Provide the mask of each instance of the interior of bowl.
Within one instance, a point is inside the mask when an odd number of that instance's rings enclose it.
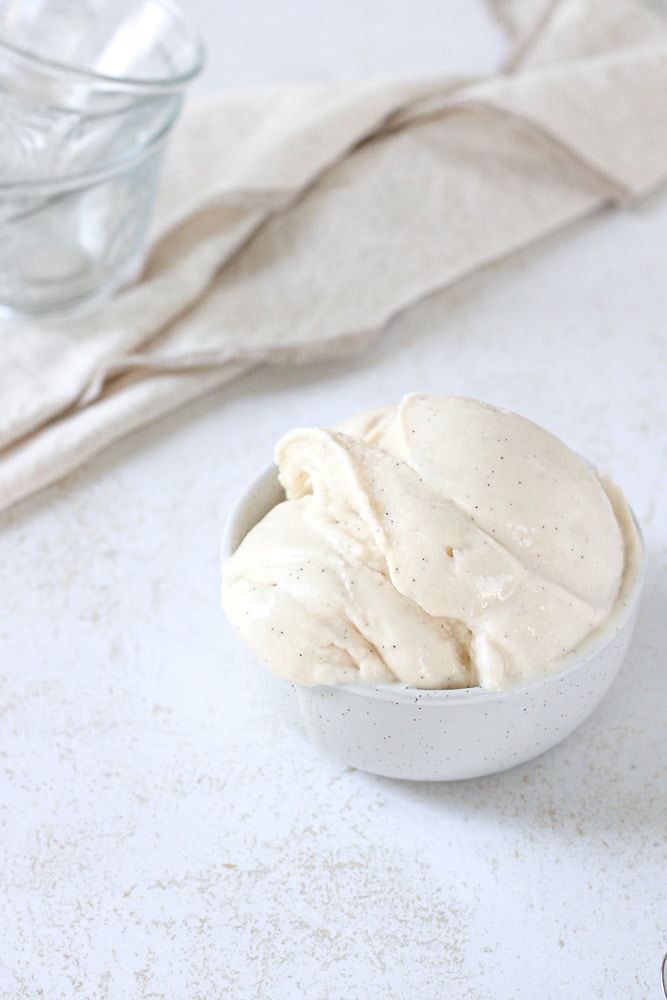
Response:
[[[574,650],[561,658],[557,664],[551,663],[527,681],[519,682],[500,691],[491,691],[478,686],[452,689],[421,689],[399,684],[370,684],[362,682],[337,686],[342,689],[381,701],[406,702],[418,701],[422,704],[441,704],[446,701],[497,700],[511,699],[553,682],[564,682],[610,644],[621,631],[631,628],[636,614],[644,579],[645,567],[645,552],[640,528],[633,513],[634,535],[630,536],[626,557],[627,563],[620,593],[612,614]],[[255,478],[232,510],[223,535],[222,552],[223,559],[231,556],[248,532],[277,504],[285,499],[285,493],[278,479],[278,471],[276,465],[270,465]]]

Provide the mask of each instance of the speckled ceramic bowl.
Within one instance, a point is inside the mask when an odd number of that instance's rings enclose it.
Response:
[[[499,693],[476,688],[452,690],[420,690],[402,685],[360,684],[307,687],[286,682],[261,667],[249,654],[247,658],[261,673],[262,683],[278,715],[298,728],[311,742],[351,766],[372,773],[395,778],[438,781],[471,778],[499,772],[532,759],[558,744],[585,720],[607,692],[622,663],[632,635],[643,582],[643,549],[640,534],[630,557],[631,564],[617,609],[605,628],[564,659],[560,668],[544,677]],[[231,554],[252,526],[283,497],[274,466],[260,474],[240,499],[230,516],[223,542],[223,558]]]

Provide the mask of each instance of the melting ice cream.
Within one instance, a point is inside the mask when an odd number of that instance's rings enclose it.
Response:
[[[222,606],[241,639],[267,668],[287,679],[304,685],[367,682],[397,682],[420,688],[482,687],[496,690],[552,669],[610,616],[619,595],[626,561],[626,540],[635,529],[622,493],[553,435],[520,415],[466,398],[410,394],[400,404],[351,417],[334,429],[295,429],[276,445],[276,461],[286,497],[251,530],[223,567]]]

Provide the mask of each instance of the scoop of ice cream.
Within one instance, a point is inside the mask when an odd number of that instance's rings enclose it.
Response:
[[[421,688],[481,687],[496,689],[543,672],[577,646],[609,616],[619,595],[625,562],[625,539],[633,524],[621,492],[550,433],[517,414],[465,398],[411,394],[397,405],[352,417],[334,429],[295,429],[277,442],[276,460],[286,497],[253,528],[223,567],[222,605],[245,645],[272,671],[297,683],[398,682]]]

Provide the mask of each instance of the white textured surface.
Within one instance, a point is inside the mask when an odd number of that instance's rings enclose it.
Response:
[[[300,371],[264,370],[136,435],[60,485],[2,517],[0,527],[0,998],[27,998],[296,1000],[302,998],[507,1000],[542,997],[660,998],[659,966],[667,945],[667,432],[666,274],[667,202],[663,195],[637,210],[599,216],[414,308],[365,355]],[[470,394],[537,419],[621,482],[640,520],[648,549],[648,576],[635,645],[610,693],[591,719],[565,743],[536,762],[494,778],[451,785],[418,785],[374,778],[333,763],[273,721],[250,677],[240,670],[237,647],[218,609],[218,550],[224,521],[240,488],[269,459],[275,437],[297,423],[332,423],[349,412],[393,400],[412,390]],[[189,4],[206,26],[210,68],[200,87],[307,75],[434,68],[439,37],[446,67],[492,66],[501,44],[476,7],[386,4],[381,28],[374,27],[376,4],[343,4],[337,17],[355,26],[350,43],[318,21],[304,0],[271,21],[257,2],[233,10],[207,0]]]

